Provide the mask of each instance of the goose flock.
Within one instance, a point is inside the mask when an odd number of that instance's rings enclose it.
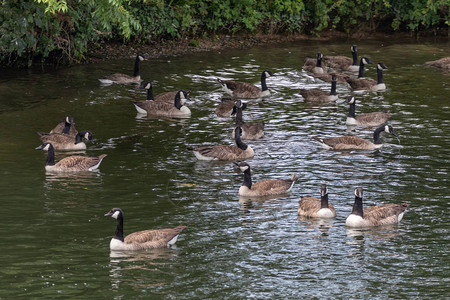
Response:
[[[245,82],[217,79],[217,81],[228,96],[223,97],[216,109],[216,115],[223,117],[235,117],[235,124],[232,134],[236,145],[213,145],[194,148],[188,148],[198,160],[217,160],[233,162],[242,172],[244,176],[243,184],[238,188],[238,195],[245,197],[258,197],[288,194],[299,178],[295,173],[288,179],[268,179],[252,182],[251,167],[245,160],[253,157],[256,151],[242,140],[257,140],[264,136],[264,123],[245,123],[243,119],[243,111],[249,109],[243,99],[256,99],[270,96],[270,91],[265,80],[274,75],[270,70],[264,70],[261,74],[261,87]],[[306,103],[317,104],[333,102],[339,98],[336,89],[337,84],[348,84],[354,90],[380,91],[387,88],[383,80],[383,70],[387,69],[383,62],[377,63],[377,80],[366,78],[364,72],[366,65],[374,63],[367,57],[361,57],[358,64],[357,45],[352,45],[351,50],[352,57],[340,56],[325,56],[319,51],[316,58],[305,58],[303,69],[315,77],[332,84],[330,91],[315,89],[300,89],[300,93]],[[68,156],[55,163],[55,151],[70,150],[85,150],[86,146],[84,140],[93,143],[93,134],[88,130],[77,132],[73,116],[67,116],[49,132],[38,132],[42,143],[37,149],[48,151],[45,166],[47,172],[70,172],[93,171],[99,167],[106,154],[102,154],[96,157],[90,157],[78,155]],[[324,149],[339,150],[370,150],[382,147],[380,136],[384,133],[396,134],[393,127],[387,123],[390,117],[390,111],[385,111],[356,115],[356,101],[354,95],[348,95],[346,102],[350,106],[346,122],[347,126],[360,126],[375,127],[372,141],[357,136],[313,137]],[[172,228],[138,231],[124,237],[123,232],[124,212],[119,208],[114,208],[104,215],[117,219],[116,231],[110,243],[110,250],[137,250],[168,247],[176,243],[179,234],[187,227],[182,225]],[[147,90],[146,100],[132,102],[138,113],[159,117],[186,118],[191,117],[191,110],[185,105],[189,98],[190,92],[182,89],[163,93],[154,96],[152,82],[143,82],[140,87]],[[379,205],[363,208],[363,187],[357,187],[354,191],[355,198],[352,211],[346,220],[346,226],[354,228],[363,228],[376,226],[398,224],[409,206],[407,203]],[[320,198],[309,196],[300,197],[298,208],[298,216],[312,218],[336,218],[336,212],[328,197],[328,188],[324,183],[320,188]],[[135,60],[133,76],[117,73],[98,79],[103,84],[138,84],[142,82],[139,72],[140,63],[146,60],[144,55],[138,54]],[[446,69],[450,63],[449,57],[425,64]]]

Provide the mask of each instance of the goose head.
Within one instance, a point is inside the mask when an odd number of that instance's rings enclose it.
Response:
[[[361,187],[357,187],[354,192],[355,196],[355,197],[360,198],[362,199],[363,197],[363,188]]]
[[[354,96],[348,96],[346,100],[347,103],[350,104],[351,104],[355,103],[355,99]]]
[[[320,194],[322,197],[327,195],[328,194],[328,190],[326,185],[324,184],[323,184],[320,189]]]
[[[52,144],[48,142],[47,142],[45,143],[44,143],[41,145],[35,148],[37,150],[41,150],[48,151],[52,148],[53,148]]]
[[[323,58],[323,54],[320,52],[318,52],[317,55],[317,60],[321,60]]]
[[[109,212],[104,215],[105,216],[111,216],[113,218],[118,219],[119,217],[119,216],[123,218],[123,213],[121,209],[119,208],[112,208]]]
[[[389,124],[390,125],[386,125],[385,124],[384,131],[393,135],[396,137],[398,137],[392,126]]]
[[[73,116],[69,115],[70,116],[66,116],[65,120],[65,124],[66,123],[73,125],[75,124]]]
[[[357,52],[357,45],[352,45],[351,48],[351,52]]]
[[[332,82],[337,82],[337,77],[334,73],[332,76]]]
[[[264,74],[266,78],[273,76],[273,74],[270,70],[266,70],[262,73]]]
[[[138,54],[137,57],[138,60],[141,61],[147,60],[147,59],[144,55],[140,54]]]
[[[145,89],[147,90],[151,88],[152,86],[152,84],[150,82],[144,81],[140,86],[139,88],[141,89]]]
[[[360,64],[364,65],[369,64],[373,64],[373,63],[370,59],[366,57],[362,57],[360,60]]]
[[[383,62],[379,62],[377,65],[377,69],[380,70],[382,70],[387,69],[387,68]]]
[[[234,162],[234,164],[240,168],[241,172],[246,172],[244,171],[250,170],[250,167],[248,163],[244,162],[238,162],[240,163]]]
[[[177,93],[176,97],[179,97],[181,104],[184,105],[189,98],[187,96],[187,92],[183,90],[179,90]]]
[[[93,144],[94,144],[93,137],[92,133],[89,131],[81,131],[83,132],[79,132],[76,139],[75,144],[82,142],[82,138],[83,138],[89,141]]]

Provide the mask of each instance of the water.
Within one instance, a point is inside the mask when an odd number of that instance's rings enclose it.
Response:
[[[0,231],[2,241],[0,297],[85,298],[269,298],[290,299],[313,298],[444,298],[449,296],[449,219],[448,215],[450,146],[450,77],[440,70],[422,67],[424,62],[442,57],[450,51],[448,41],[395,42],[371,40],[357,42],[359,52],[370,57],[375,62],[382,61],[390,68],[385,72],[386,92],[356,93],[357,113],[388,109],[392,111],[391,122],[401,141],[390,135],[381,137],[385,145],[381,150],[344,153],[324,150],[310,138],[353,134],[371,139],[372,129],[359,128],[349,133],[345,124],[348,107],[344,100],[351,90],[338,83],[339,101],[335,104],[317,106],[304,104],[297,88],[329,88],[329,84],[316,81],[301,69],[303,58],[321,50],[325,55],[348,54],[352,42],[300,42],[275,46],[153,59],[141,65],[142,78],[153,81],[155,94],[180,88],[190,89],[192,117],[188,120],[140,119],[130,101],[145,99],[145,92],[132,85],[101,86],[96,78],[115,72],[132,73],[133,58],[44,72],[2,71],[0,78],[0,175],[2,224]],[[238,198],[237,191],[244,177],[231,162],[199,162],[185,147],[215,144],[231,144],[232,119],[216,117],[214,110],[223,95],[215,78],[246,80],[257,84],[263,69],[269,69],[277,75],[267,80],[272,97],[251,102],[244,114],[245,121],[266,121],[264,139],[248,142],[257,154],[249,161],[253,171],[253,179],[288,178],[294,172],[300,177],[291,194],[277,198],[250,201]],[[66,175],[46,174],[44,168],[46,152],[33,149],[41,144],[36,132],[50,130],[67,114],[75,116],[77,130],[92,130],[96,143],[81,155],[108,154],[97,172]],[[180,224],[189,226],[181,235],[175,247],[134,253],[110,253],[109,242],[115,230],[115,220],[102,216],[113,207],[122,207],[125,217],[125,234],[144,229],[174,227]],[[411,204],[400,225],[361,231],[345,229],[345,220],[353,207],[353,189],[359,185],[365,188],[365,205],[406,202]],[[296,216],[300,195],[318,195],[321,183],[327,183],[337,219],[326,221],[303,220]],[[366,70],[366,76],[375,77],[375,67]],[[57,160],[69,154],[57,153]]]

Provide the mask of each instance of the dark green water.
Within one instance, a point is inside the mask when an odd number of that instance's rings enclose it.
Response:
[[[0,235],[2,239],[0,298],[169,298],[254,298],[258,299],[353,298],[388,298],[439,299],[449,296],[449,247],[450,77],[439,70],[423,67],[423,62],[449,56],[449,42],[424,41],[420,43],[374,41],[358,41],[359,54],[368,56],[375,62],[382,61],[389,67],[384,76],[388,88],[385,92],[356,94],[357,113],[391,109],[391,123],[399,135],[400,143],[392,136],[384,136],[385,147],[376,151],[343,153],[323,150],[310,136],[334,136],[347,134],[345,119],[349,107],[343,102],[350,91],[346,85],[338,84],[339,99],[337,104],[313,106],[304,103],[297,89],[317,87],[328,89],[329,84],[317,81],[301,70],[304,56],[314,56],[319,49],[326,55],[349,55],[351,42],[310,42],[155,59],[142,63],[142,78],[153,81],[155,93],[183,88],[192,90],[190,106],[192,117],[183,121],[138,118],[130,101],[144,99],[145,92],[131,85],[101,86],[96,79],[114,72],[132,73],[133,60],[113,61],[45,72],[2,71],[0,77],[0,164],[1,218]],[[244,177],[232,163],[199,162],[185,147],[213,144],[231,144],[232,119],[216,117],[214,110],[222,95],[216,77],[257,82],[263,69],[270,69],[278,76],[268,79],[272,97],[250,103],[244,114],[247,121],[262,120],[266,122],[265,138],[248,143],[255,149],[256,157],[250,161],[254,179],[285,178],[296,172],[300,179],[289,196],[261,201],[240,201],[237,192]],[[92,130],[97,144],[88,146],[87,155],[108,154],[98,172],[57,176],[44,172],[46,152],[33,149],[41,144],[36,131],[48,131],[67,114],[75,116],[77,130]],[[115,230],[115,220],[102,216],[113,207],[122,207],[125,215],[125,234],[139,230],[187,225],[174,248],[132,253],[110,253],[109,242]],[[399,226],[361,231],[346,230],[345,221],[352,208],[355,186],[365,187],[365,205],[407,202],[412,205]],[[303,195],[318,195],[321,183],[327,183],[338,217],[330,221],[298,220],[297,215],[298,199]],[[373,130],[358,128],[354,134],[370,138]],[[376,77],[375,67],[366,70],[366,77]],[[68,154],[57,153],[57,160]]]

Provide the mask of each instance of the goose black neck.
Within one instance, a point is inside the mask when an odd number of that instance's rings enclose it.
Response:
[[[331,88],[330,96],[331,95],[337,95],[336,88],[337,81],[336,83],[336,81],[332,81]]]
[[[352,213],[353,214],[360,216],[363,218],[363,209],[362,198],[355,196],[355,201],[353,206]]]
[[[354,102],[352,103],[350,103],[349,107],[349,111],[348,116],[351,118],[355,118],[356,103]]]
[[[245,150],[249,147],[244,142],[243,143],[240,136],[241,134],[240,135],[240,130],[237,128],[236,127],[235,134],[235,140],[237,147],[241,149],[241,150]]]
[[[363,78],[364,76],[364,64],[361,60],[359,68],[358,78]]]
[[[384,130],[384,126],[382,126],[378,128],[374,131],[373,140],[374,138],[374,143],[376,144],[380,144],[382,143],[380,137],[381,132],[385,131]]]
[[[117,219],[117,225],[116,230],[114,235],[114,239],[115,238],[123,242],[124,242],[123,231],[123,218],[122,214],[120,214]]]
[[[357,52],[356,51],[352,51],[352,56],[353,60],[352,65],[357,66],[358,64],[357,56]]]
[[[134,70],[134,75],[132,76],[136,77],[139,76],[139,66],[140,60],[139,56],[137,56],[135,61]]]
[[[244,180],[243,185],[247,187],[249,189],[251,189],[252,183],[250,168],[249,168],[244,171]]]
[[[48,152],[47,156],[46,163],[47,166],[51,166],[55,165],[55,154],[54,147],[51,145],[50,144],[48,151],[46,152]]]
[[[268,88],[266,82],[266,72],[263,72],[261,76],[261,85],[262,91],[264,91],[268,90]]]
[[[174,101],[174,105],[177,109],[181,109],[182,105],[180,97],[180,92],[178,92],[175,97]]]
[[[241,108],[237,108],[236,106],[236,114],[235,125],[238,126],[242,126],[244,124],[243,117],[243,111],[242,113],[243,109]]]
[[[318,56],[317,59],[316,67],[317,67],[321,68],[322,66],[322,60],[320,56]]]
[[[71,125],[71,123],[69,123],[66,121],[65,120],[65,125],[63,130],[62,133],[67,134],[69,133]]]
[[[77,144],[81,142],[82,142],[82,138],[84,133],[80,132],[75,136],[75,144]]]
[[[152,84],[149,89],[147,91],[147,100],[154,100],[153,89]]]
[[[377,68],[377,84],[382,84],[383,82],[383,70],[379,68]]]
[[[321,198],[321,208],[327,208],[329,207],[328,202],[328,194],[324,194],[326,195],[322,195]]]

